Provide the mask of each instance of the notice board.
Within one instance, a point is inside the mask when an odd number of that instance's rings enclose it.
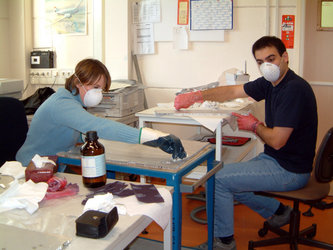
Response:
[[[161,23],[154,23],[154,35],[155,41],[173,41],[173,30],[177,25],[177,14],[178,0],[160,0],[161,8]],[[224,41],[224,29],[204,30],[190,30],[190,24],[188,27],[189,41]],[[231,22],[230,26],[232,29],[232,8],[229,14],[231,16],[231,20],[229,17],[230,23]],[[220,2],[232,3],[232,0],[220,0]]]

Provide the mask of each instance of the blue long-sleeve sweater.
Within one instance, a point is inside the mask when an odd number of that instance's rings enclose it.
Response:
[[[91,130],[95,130],[100,138],[129,143],[139,143],[140,130],[108,119],[97,117],[91,114],[84,109],[80,95],[75,96],[65,88],[60,88],[57,92],[50,96],[38,109],[34,115],[26,139],[24,143],[16,155],[16,160],[21,162],[23,166],[27,166],[36,153],[42,156],[49,155],[56,155],[58,152],[70,150],[76,143],[80,142],[80,134]]]

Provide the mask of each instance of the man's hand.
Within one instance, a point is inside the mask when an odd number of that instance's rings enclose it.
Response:
[[[163,151],[167,153],[172,154],[172,158],[175,159],[182,159],[186,157],[187,155],[181,142],[179,138],[171,134],[166,134],[159,131],[148,128],[142,128],[141,131],[140,142],[144,145],[155,147],[158,147]]]
[[[238,118],[237,121],[238,127],[240,130],[244,130],[251,131],[255,133],[256,133],[257,126],[260,124],[264,124],[261,122],[255,117],[251,114],[247,115],[243,115],[236,113],[233,112],[232,115],[237,117]]]
[[[202,95],[201,91],[194,91],[196,92],[191,92],[177,95],[174,101],[174,107],[178,110],[182,108],[187,108],[194,104],[194,103],[198,102],[202,103],[204,101]]]

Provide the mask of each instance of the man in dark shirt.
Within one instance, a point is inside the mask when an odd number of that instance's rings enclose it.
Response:
[[[211,101],[223,102],[230,99],[251,97],[257,101],[265,100],[265,124],[251,114],[245,115],[233,113],[237,118],[238,128],[242,130],[252,131],[265,143],[264,152],[247,162],[227,164],[216,175],[214,233],[217,238],[215,244],[218,249],[236,249],[236,244],[234,239],[233,210],[234,199],[240,202],[257,212],[268,221],[271,225],[280,227],[289,223],[291,208],[284,205],[274,198],[255,195],[253,191],[286,191],[299,189],[306,185],[310,176],[315,152],[315,147],[317,136],[317,108],[315,96],[310,85],[303,79],[294,73],[288,66],[289,58],[283,42],[278,38],[270,36],[265,36],[253,43],[252,52],[263,76],[244,85],[222,86],[216,88],[183,94],[176,96],[174,104],[176,109],[187,108],[196,102]]]

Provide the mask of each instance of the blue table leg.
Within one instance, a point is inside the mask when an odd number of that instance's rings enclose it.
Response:
[[[116,175],[114,171],[107,171],[107,178],[110,179],[115,179]]]
[[[208,235],[208,248],[209,250],[213,249],[214,231],[214,202],[215,182],[215,175],[214,175],[207,180],[207,189],[206,196],[207,196],[206,203],[207,215]],[[214,159],[215,158],[211,157],[207,160],[207,171],[210,171],[214,166]]]
[[[181,245],[182,215],[182,195],[180,191],[180,180],[179,176],[177,174],[173,175],[172,180],[168,179],[167,180],[167,185],[169,186],[173,186],[174,190],[173,195],[173,202],[172,207],[173,205],[172,212],[173,210],[172,217],[173,217],[172,222],[173,223],[172,228],[173,233],[172,234],[172,249],[176,250],[177,249],[181,249]]]

